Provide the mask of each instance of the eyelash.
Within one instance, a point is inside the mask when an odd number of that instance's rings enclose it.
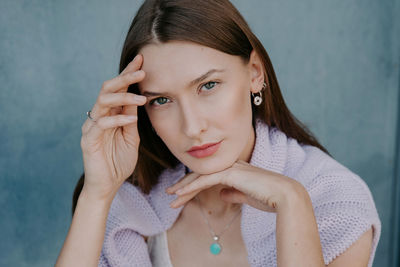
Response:
[[[207,90],[210,91],[218,84],[220,83],[216,81],[208,81],[210,82],[203,83],[200,87],[200,89],[205,85],[212,83],[215,85],[211,88]],[[154,106],[154,102],[158,99],[167,98],[165,97],[157,97],[159,98],[152,99],[149,103],[150,106]],[[163,104],[155,104],[158,106],[165,105]]]

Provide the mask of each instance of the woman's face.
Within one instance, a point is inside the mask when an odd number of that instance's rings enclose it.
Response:
[[[264,81],[261,65],[253,53],[248,64],[244,64],[238,56],[233,56],[211,48],[188,42],[176,41],[162,44],[151,44],[142,48],[139,52],[144,58],[142,68],[147,76],[139,84],[140,93],[148,97],[145,108],[152,125],[158,135],[166,145],[174,156],[193,171],[200,174],[212,173],[226,169],[239,159],[246,161],[250,159],[254,144],[255,134],[252,125],[251,100],[250,93],[259,91]],[[206,151],[191,153],[187,152],[194,146],[200,146],[211,143],[219,143]]]

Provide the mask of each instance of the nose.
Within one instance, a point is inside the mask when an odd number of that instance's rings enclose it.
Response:
[[[207,127],[207,120],[205,115],[199,107],[194,103],[192,103],[188,102],[181,104],[181,117],[182,115],[181,125],[183,132],[189,137],[193,139],[197,139],[201,140],[202,133],[206,131]]]

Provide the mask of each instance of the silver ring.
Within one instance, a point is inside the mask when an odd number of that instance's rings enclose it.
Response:
[[[87,112],[87,117],[94,122],[96,122],[96,120],[94,120],[91,116],[91,110],[90,110],[88,111]]]

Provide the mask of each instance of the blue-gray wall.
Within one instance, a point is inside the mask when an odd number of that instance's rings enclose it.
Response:
[[[86,118],[85,112],[92,106],[103,82],[117,75],[120,51],[131,20],[141,1],[72,0],[68,1],[27,1],[1,0],[0,5],[0,132],[0,266],[53,266],[63,243],[70,223],[71,196],[75,184],[83,169],[80,147],[81,126]],[[393,262],[394,233],[398,236],[398,222],[393,221],[399,214],[399,206],[395,207],[396,190],[399,186],[397,170],[400,162],[396,157],[399,119],[400,0],[356,0],[250,1],[233,0],[268,51],[275,68],[282,92],[291,111],[309,127],[337,160],[362,177],[371,189],[383,224],[382,235],[377,252],[374,266],[395,266]]]

